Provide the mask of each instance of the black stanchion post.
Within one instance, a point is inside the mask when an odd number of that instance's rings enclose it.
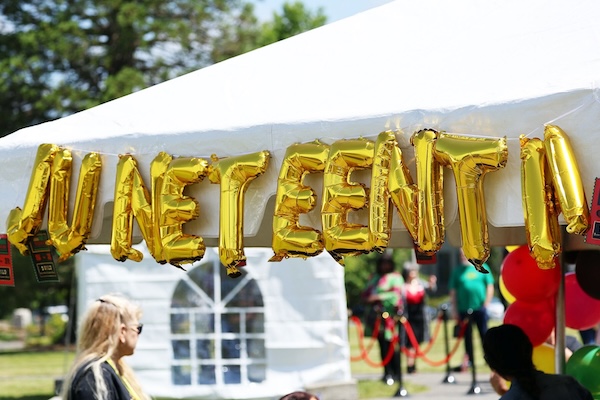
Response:
[[[448,326],[448,312],[449,306],[446,302],[440,306],[440,311],[442,315],[444,334],[445,350],[446,358],[449,360],[446,364],[446,375],[442,383],[456,384],[455,378],[452,374],[451,370],[449,357],[450,355],[449,345]]]
[[[473,343],[473,323],[472,325],[473,319],[473,310],[469,308],[468,313],[468,323],[470,326],[466,329],[469,329],[471,334],[470,333],[472,348],[472,357],[471,361],[472,383],[470,388],[467,394],[470,395],[477,394],[481,394],[481,389],[477,383],[476,371],[475,352],[475,347]]]
[[[399,311],[396,317],[396,320],[398,324],[398,345],[399,349],[398,364],[398,389],[394,396],[395,397],[408,397],[408,392],[403,383],[402,358],[402,341],[404,337],[404,329],[403,323],[406,319],[402,312],[403,311]]]

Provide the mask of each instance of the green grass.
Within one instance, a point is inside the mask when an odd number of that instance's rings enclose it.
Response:
[[[42,399],[46,400],[54,395],[54,380],[65,375],[74,357],[73,351],[20,351],[18,352],[8,352],[0,353],[0,385],[1,389],[0,400],[11,399],[35,400]]]

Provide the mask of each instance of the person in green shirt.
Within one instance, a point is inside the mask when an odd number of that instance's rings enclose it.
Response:
[[[403,307],[403,299],[402,292],[404,284],[404,280],[401,274],[395,270],[395,266],[391,255],[385,254],[377,261],[376,271],[370,279],[362,295],[363,299],[367,304],[371,318],[367,318],[367,324],[365,332],[372,332],[375,328],[377,322],[379,319],[379,328],[377,332],[377,337],[380,349],[381,359],[384,363],[384,375],[382,380],[389,385],[393,385],[400,375],[400,356],[398,342],[392,350],[396,328],[394,318]],[[390,360],[389,356],[390,352],[394,352]]]
[[[464,337],[465,349],[470,366],[474,361],[473,348],[472,325],[476,324],[482,340],[487,330],[488,324],[487,308],[491,301],[494,293],[494,279],[491,273],[488,265],[484,263],[483,267],[488,271],[487,275],[476,270],[474,266],[470,263],[461,250],[460,253],[460,265],[453,269],[450,278],[449,285],[453,316],[459,325],[462,321],[468,320],[468,324],[465,330]]]

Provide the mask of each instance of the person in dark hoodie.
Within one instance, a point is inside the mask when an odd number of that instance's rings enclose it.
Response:
[[[499,399],[504,400],[593,400],[593,395],[574,378],[568,375],[550,374],[537,370],[532,360],[533,348],[531,341],[521,328],[515,325],[505,324],[489,329],[486,333],[483,340],[484,358],[492,370],[506,380],[512,382],[509,390]]]

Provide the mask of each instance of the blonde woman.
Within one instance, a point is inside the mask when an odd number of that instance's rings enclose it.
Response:
[[[92,303],[85,315],[79,330],[77,353],[76,359],[63,388],[62,398],[66,400],[149,400],[148,396],[144,394],[132,371],[123,360],[123,356],[128,356],[133,354],[143,326],[140,322],[141,309],[122,296],[118,295],[104,295]]]

